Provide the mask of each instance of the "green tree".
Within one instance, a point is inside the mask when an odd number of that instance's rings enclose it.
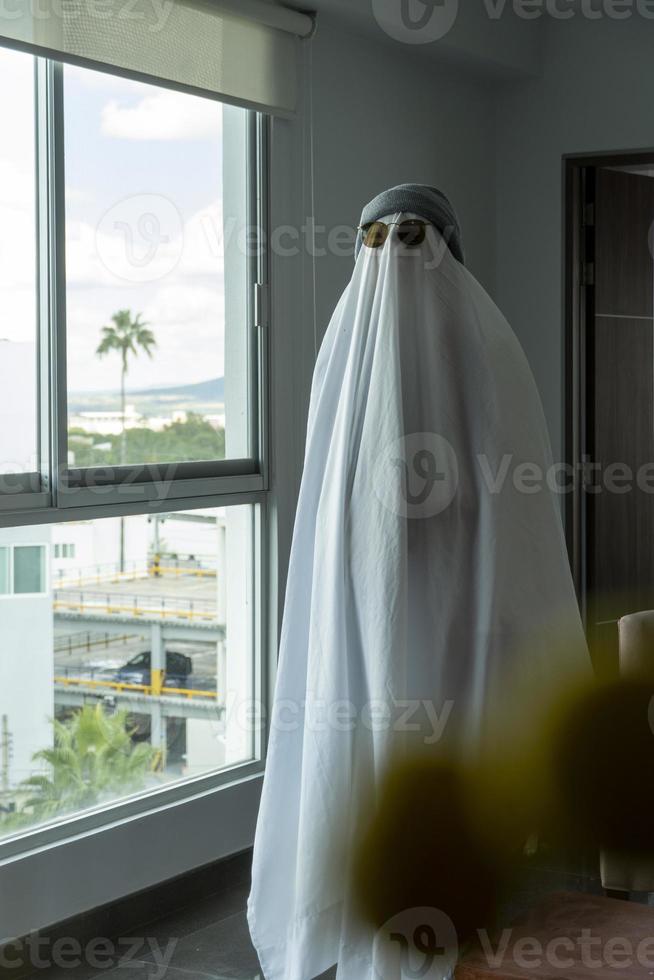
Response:
[[[125,434],[125,463],[163,463],[219,459],[223,459],[225,455],[225,429],[217,429],[199,414],[190,412],[185,420],[172,422],[157,431],[144,427],[129,428]],[[76,465],[81,467],[94,466],[109,466],[118,458],[120,436],[89,433],[80,428],[70,428],[69,433],[69,445],[74,448]]]
[[[58,815],[75,812],[143,788],[148,778],[157,770],[160,760],[159,752],[147,743],[133,744],[126,711],[109,715],[98,705],[84,707],[66,722],[54,721],[54,745],[35,753],[32,760],[46,764],[47,774],[34,775],[20,784],[15,796],[23,801],[18,811],[5,817],[0,823],[1,828],[8,830],[50,819]]]
[[[126,378],[129,366],[129,355],[138,356],[139,351],[144,351],[151,359],[152,348],[156,346],[155,336],[146,323],[142,321],[140,312],[133,318],[130,310],[120,310],[111,316],[112,326],[102,326],[101,340],[96,350],[98,356],[103,357],[111,352],[117,352],[121,360],[120,400],[121,408],[120,464],[126,463],[125,413],[126,409]],[[124,570],[125,537],[124,518],[120,517],[120,569]]]
[[[129,354],[137,356],[140,350],[144,351],[148,356],[152,358],[152,348],[156,346],[156,340],[147,323],[142,321],[140,312],[133,318],[130,310],[120,310],[111,316],[112,326],[102,326],[102,332],[101,340],[96,350],[97,356],[102,357],[112,352],[117,352],[121,359],[121,372],[120,395],[122,425],[121,430],[121,451],[120,462],[125,463],[125,444],[126,378],[129,367]]]

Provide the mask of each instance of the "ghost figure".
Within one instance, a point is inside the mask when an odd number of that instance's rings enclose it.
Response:
[[[446,197],[433,188],[403,184],[375,198],[363,211],[354,271],[331,319],[316,363],[309,414],[306,456],[290,561],[275,700],[254,857],[248,920],[266,980],[311,980],[338,962],[338,980],[402,980],[389,974],[388,957],[378,956],[376,939],[358,920],[349,874],[355,840],[390,759],[410,743],[456,753],[474,753],[490,732],[494,716],[526,680],[543,692],[554,688],[563,675],[587,670],[587,653],[567,558],[544,414],[526,357],[505,318],[465,266],[458,221]]]

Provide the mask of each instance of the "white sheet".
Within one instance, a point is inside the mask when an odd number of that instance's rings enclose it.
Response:
[[[527,361],[506,320],[471,274],[451,256],[437,230],[431,227],[421,248],[407,251],[392,234],[382,250],[362,249],[351,279],[332,317],[315,367],[305,464],[290,565],[272,729],[255,849],[248,922],[267,980],[310,980],[339,961],[338,980],[394,980],[375,969],[372,936],[355,920],[348,883],[350,845],[369,788],[377,784],[406,724],[407,702],[413,702],[414,740],[466,750],[479,744],[502,698],[508,698],[522,672],[545,687],[588,665],[556,499],[544,481],[536,493],[519,490],[534,483],[520,464],[533,464],[545,474],[552,463],[542,408]],[[562,628],[571,642],[560,658]],[[488,485],[505,473],[499,493]]]

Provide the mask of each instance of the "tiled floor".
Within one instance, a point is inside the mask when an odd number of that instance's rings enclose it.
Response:
[[[246,855],[233,863],[219,890],[200,899],[183,900],[175,913],[158,916],[145,895],[137,913],[138,927],[123,929],[123,937],[111,933],[114,952],[112,964],[99,968],[88,962],[77,967],[39,969],[31,975],[37,980],[93,980],[102,976],[108,980],[262,980],[257,957],[250,941],[245,913],[246,900],[249,888],[248,859]],[[602,891],[594,869],[581,866],[574,867],[575,862],[548,860],[546,856],[527,869],[520,884],[504,909],[502,919],[508,922],[548,891],[562,890]],[[108,930],[103,933],[101,919],[92,923],[96,933],[88,932],[83,947],[96,935],[109,935]],[[331,971],[318,980],[333,980],[336,971]],[[127,955],[129,941],[133,948]]]

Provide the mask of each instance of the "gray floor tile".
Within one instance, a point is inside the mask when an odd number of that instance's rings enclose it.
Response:
[[[213,973],[208,974],[196,969],[186,969],[169,966],[159,966],[153,962],[139,961],[134,961],[109,970],[78,970],[39,970],[30,976],[30,980],[74,980],[98,980],[102,977],[108,980],[229,980],[229,978],[218,977]]]
[[[234,883],[226,890],[198,901],[141,928],[140,933],[156,939],[160,942],[166,942],[169,937],[180,939],[243,911],[246,906],[250,885],[249,880]]]
[[[174,941],[175,947],[165,969],[157,966],[157,959],[146,946],[136,954],[138,959],[122,966],[98,970],[84,966],[78,969],[39,970],[32,974],[33,980],[121,980],[261,980],[261,972],[250,938],[244,909],[249,888],[247,868],[244,863],[242,869],[225,877],[224,886],[220,891],[191,902],[187,892],[182,898],[183,903],[175,913],[157,918],[157,905],[149,906],[146,895],[136,913],[145,917],[151,908],[153,921],[146,925],[129,925],[122,934],[144,937],[146,944],[156,942],[159,950],[165,950],[169,941]],[[579,890],[601,894],[601,885],[595,864],[579,857],[577,861],[545,853],[544,861],[528,863],[515,881],[501,909],[500,919],[506,925],[549,892],[564,890]],[[334,967],[315,980],[334,980],[337,971]],[[100,920],[96,925],[101,929],[104,924]],[[581,873],[587,867],[590,873]]]
[[[200,977],[207,976],[221,980],[258,980],[262,976],[257,957],[251,942],[245,912],[244,911],[207,926],[180,939],[170,962],[173,967],[189,972]]]
[[[172,967],[158,969],[150,963],[138,963],[126,968],[119,968],[109,973],[100,974],[110,980],[216,980],[215,975],[202,973],[195,970],[188,971]]]

